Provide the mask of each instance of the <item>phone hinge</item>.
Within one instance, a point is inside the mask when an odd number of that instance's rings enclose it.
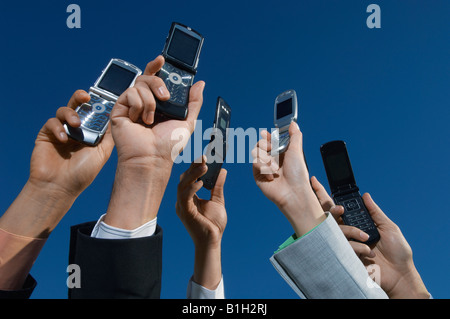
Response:
[[[333,196],[337,197],[338,196],[342,196],[351,193],[358,192],[359,190],[359,189],[356,185],[348,184],[349,185],[341,186],[337,187],[337,189],[333,194]]]
[[[107,91],[100,89],[96,87],[91,87],[89,91],[103,98],[104,99],[116,102],[118,98],[119,97]]]

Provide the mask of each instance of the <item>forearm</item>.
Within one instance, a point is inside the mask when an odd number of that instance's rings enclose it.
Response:
[[[216,289],[220,282],[222,278],[221,255],[220,243],[218,246],[205,248],[201,247],[195,247],[194,273],[193,278],[194,282],[208,289],[212,290]]]
[[[144,165],[132,165],[119,163],[116,172],[115,180],[108,209],[104,219],[105,223],[111,226],[126,229],[134,229],[155,218],[157,215],[171,172],[172,163],[157,162]]]
[[[325,220],[326,216],[317,198],[310,187],[304,187],[293,191],[291,196],[285,199],[276,206],[281,210],[288,220],[293,228],[297,236],[300,237],[307,233],[315,227]]]
[[[33,238],[47,238],[63,217],[71,207],[75,201],[74,197],[47,183],[44,185],[37,185],[31,182],[27,182],[20,193],[8,209],[0,219],[0,228],[8,232],[18,235]]]
[[[8,209],[0,219],[0,290],[17,290],[21,289],[30,270],[45,243],[47,238],[62,218],[72,205],[75,199],[71,196],[62,192],[51,184],[37,185],[27,182],[18,196]]]

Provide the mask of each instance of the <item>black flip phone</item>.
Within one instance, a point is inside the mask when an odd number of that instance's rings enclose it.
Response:
[[[320,149],[333,200],[338,205],[342,205],[345,211],[342,218],[346,225],[355,226],[368,234],[369,238],[366,244],[372,244],[378,241],[380,237],[379,233],[364,203],[355,180],[345,142],[343,141],[332,141],[322,145]]]
[[[204,38],[201,34],[191,28],[179,23],[173,22],[166,40],[162,55],[165,59],[165,63],[161,69],[157,74],[164,82],[170,94],[170,99],[167,101],[156,101],[156,111],[170,118],[183,120],[187,117],[189,97],[189,92],[194,80],[194,77],[197,71],[197,67]]]
[[[209,190],[213,189],[215,185],[223,163],[226,157],[227,147],[227,128],[229,128],[231,115],[231,109],[224,99],[218,96],[216,107],[215,119],[213,125],[213,130],[210,142],[207,148],[207,163],[208,169],[206,173],[198,179],[203,181],[203,187]]]

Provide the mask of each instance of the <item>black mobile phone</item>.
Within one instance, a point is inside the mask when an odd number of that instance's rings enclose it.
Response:
[[[173,22],[166,40],[162,55],[165,59],[165,63],[161,69],[157,74],[164,82],[170,94],[170,99],[167,101],[156,101],[156,111],[168,117],[182,120],[187,117],[188,110],[189,92],[194,80],[197,69],[200,54],[204,39],[202,35],[189,27],[179,23]]]
[[[338,205],[342,205],[345,210],[342,219],[346,225],[354,226],[369,234],[369,239],[364,243],[369,244],[377,242],[380,238],[379,233],[364,203],[356,183],[345,142],[337,140],[323,144],[320,148],[321,153],[333,200]]]
[[[222,97],[218,97],[216,105],[216,110],[210,142],[207,148],[207,163],[208,169],[206,173],[198,179],[203,181],[203,186],[209,190],[213,189],[215,185],[223,163],[226,157],[227,147],[227,129],[229,128],[231,116],[231,108]]]

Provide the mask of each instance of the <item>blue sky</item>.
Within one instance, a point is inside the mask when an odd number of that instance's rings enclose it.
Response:
[[[116,56],[142,67],[161,52],[171,21],[182,22],[201,32],[205,39],[196,79],[206,81],[203,107],[199,116],[204,130],[212,124],[217,95],[223,96],[233,109],[232,127],[270,128],[273,124],[273,103],[276,96],[286,89],[296,89],[299,101],[298,123],[304,135],[305,154],[310,171],[328,188],[319,148],[322,143],[342,138],[347,144],[356,178],[362,192],[368,192],[391,219],[398,224],[413,250],[415,264],[429,290],[435,298],[448,298],[450,259],[448,244],[449,219],[448,210],[450,89],[450,1],[234,1],[172,1],[170,7],[159,1],[79,1],[38,1],[30,4],[3,3],[0,9],[1,67],[2,126],[3,136],[0,142],[0,211],[5,211],[17,195],[28,178],[30,157],[37,132],[58,107],[65,105],[75,89],[89,89],[109,59]],[[290,225],[274,205],[261,194],[253,179],[248,157],[246,163],[224,163],[228,173],[225,191],[228,221],[223,240],[223,271],[227,298],[297,298],[295,294],[270,265],[269,257],[292,232]],[[95,220],[106,211],[115,171],[116,155],[115,151],[95,181],[79,198],[49,238],[31,272],[39,283],[32,298],[67,298],[66,283],[70,225]],[[193,271],[193,243],[174,210],[178,177],[190,164],[175,164],[158,216],[158,222],[164,228],[162,298],[185,298],[187,282]],[[81,6],[81,29],[68,29],[66,8],[71,2]],[[381,7],[381,29],[368,29],[366,8],[373,2]],[[203,190],[198,194],[206,198],[210,194]]]

